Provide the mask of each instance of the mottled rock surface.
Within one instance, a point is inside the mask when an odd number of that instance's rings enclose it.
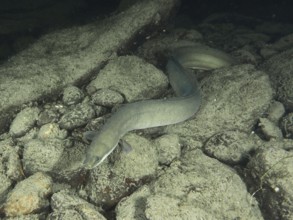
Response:
[[[290,46],[286,47],[286,50],[276,54],[266,61],[265,61],[261,67],[262,69],[266,71],[271,79],[272,84],[276,91],[276,98],[284,104],[287,109],[290,109],[290,111],[293,111],[293,91],[292,87],[293,81],[293,68],[292,61],[293,51],[292,44],[290,48]],[[290,35],[291,39],[292,43],[293,35]]]
[[[53,211],[49,216],[49,220],[50,219],[84,219],[107,220],[106,219],[103,215],[98,212],[102,210],[100,209],[77,196],[64,191],[59,192],[52,195],[51,204]]]
[[[267,147],[261,148],[257,151],[256,155],[252,158],[248,165],[248,172],[253,182],[256,183],[253,192],[261,203],[262,209],[267,211],[264,212],[264,216],[269,219],[292,219],[293,213],[293,192],[292,188],[293,176],[293,152],[289,152],[283,149],[276,148],[277,144],[277,142],[275,147]]]
[[[263,218],[257,206],[256,200],[247,192],[246,187],[239,176],[231,169],[215,160],[207,157],[199,150],[189,151],[179,162],[175,163],[155,181],[137,191],[130,196],[120,202],[116,208],[118,220],[127,219],[174,219],[178,218],[195,219],[205,218],[210,219],[231,219],[238,218],[259,220]],[[225,203],[219,202],[223,200],[227,201]]]
[[[87,88],[88,93],[93,93],[95,90],[105,88],[110,88],[119,92],[124,96],[127,102],[131,102],[143,99],[144,98],[152,98],[161,94],[163,90],[167,87],[168,83],[167,76],[159,70],[152,65],[141,59],[137,57],[133,56],[122,56],[118,58],[111,61],[100,73],[95,80],[91,81]],[[109,78],[116,79],[114,80],[109,80]]]
[[[250,132],[252,128],[257,121],[259,116],[267,109],[273,97],[273,92],[269,78],[266,73],[258,70],[254,66],[246,64],[248,65],[238,65],[228,68],[223,68],[216,70],[208,77],[207,77],[201,82],[202,86],[203,102],[199,111],[194,118],[183,124],[177,124],[165,127],[167,132],[179,134],[183,136],[188,136],[205,140],[215,134],[224,130],[231,130],[236,129]]]
[[[31,129],[34,125],[37,120],[39,112],[39,109],[34,107],[35,108],[26,108],[19,112],[13,121],[10,127],[10,131],[9,131],[12,136],[18,137],[23,135]]]
[[[38,211],[45,208],[49,206],[48,197],[51,191],[52,181],[51,177],[43,173],[38,172],[26,179],[18,183],[8,196],[6,201],[4,205],[4,211],[7,216],[16,216],[28,214]]]
[[[270,219],[291,219],[292,183],[291,172],[293,118],[288,103],[277,95],[279,101],[273,100],[275,91],[283,90],[281,82],[271,76],[285,70],[288,83],[283,84],[289,91],[291,64],[290,59],[291,53],[292,35],[284,36],[271,45],[277,35],[271,36],[268,29],[252,29],[250,25],[253,19],[238,15],[213,14],[198,25],[178,17],[158,34],[153,31],[171,14],[178,0],[136,0],[137,4],[118,11],[102,21],[98,19],[83,25],[56,30],[41,37],[37,42],[13,57],[0,67],[0,130],[10,126],[11,131],[0,135],[0,218],[31,219],[131,219]],[[238,61],[236,65],[210,71],[194,71],[198,79],[202,95],[202,104],[198,113],[189,120],[173,125],[129,132],[99,166],[86,171],[83,162],[88,143],[83,137],[88,132],[100,129],[121,105],[145,99],[167,99],[175,95],[165,75],[165,61],[175,47],[195,45],[199,43],[226,51]],[[15,117],[13,124],[9,124],[9,116]],[[30,114],[23,114],[30,109],[37,109]],[[280,121],[283,134],[279,129]]]
[[[107,60],[116,56],[116,52],[133,38],[146,26],[151,24],[158,27],[170,14],[174,6],[179,2],[176,0],[160,0],[158,1],[143,1],[130,8],[122,13],[110,17],[102,22],[98,21],[81,26],[74,27],[61,30],[44,35],[35,43],[25,50],[9,59],[9,61],[0,66],[0,88],[1,92],[0,101],[0,131],[5,130],[5,123],[9,122],[15,109],[19,109],[22,104],[48,97],[52,98],[62,90],[64,86],[82,81],[94,75],[96,70],[100,69]],[[21,84],[21,89],[18,88]]]

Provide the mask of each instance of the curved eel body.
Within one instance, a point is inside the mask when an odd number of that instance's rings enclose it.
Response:
[[[118,109],[97,134],[92,138],[92,142],[86,151],[86,156],[83,165],[86,169],[91,169],[97,166],[104,161],[107,157],[116,147],[120,139],[128,132],[133,130],[168,125],[178,123],[186,120],[194,115],[200,107],[201,101],[200,89],[196,79],[192,74],[185,70],[185,68],[204,69],[204,70],[218,68],[233,64],[234,60],[226,54],[220,51],[214,49],[201,46],[196,46],[192,47],[184,47],[176,49],[172,54],[168,61],[166,68],[170,83],[177,96],[173,98],[160,100],[149,100],[132,103]]]

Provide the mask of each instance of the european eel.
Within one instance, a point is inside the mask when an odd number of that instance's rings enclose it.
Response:
[[[134,130],[173,124],[185,121],[194,115],[199,109],[201,102],[201,94],[199,86],[196,79],[186,68],[199,69],[206,70],[218,68],[230,65],[235,63],[234,59],[225,53],[205,46],[193,46],[189,47],[181,47],[174,50],[167,62],[166,68],[170,83],[177,96],[169,99],[149,100],[132,103],[126,105],[117,110],[106,122],[99,132],[92,133],[92,142],[86,150],[86,155],[82,166],[87,169],[91,169],[102,163],[116,147],[120,139],[128,132]]]

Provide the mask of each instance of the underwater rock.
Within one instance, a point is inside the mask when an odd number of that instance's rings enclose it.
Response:
[[[21,215],[30,214],[40,211],[43,209],[48,208],[49,204],[48,197],[51,192],[52,182],[51,177],[43,173],[39,172],[18,183],[8,196],[6,201],[4,205],[4,211],[7,216],[17,216]]]
[[[265,118],[261,118],[260,117],[258,126],[259,126],[263,135],[264,135],[265,139],[269,140],[274,139],[282,139],[283,137],[283,135],[281,129],[274,123],[269,120],[270,119]]]
[[[250,179],[253,184],[251,187],[251,192],[258,200],[262,205],[262,209],[266,211],[262,213],[266,219],[290,219],[293,215],[293,192],[292,188],[293,176],[293,152],[278,148],[274,147],[264,147],[258,149],[256,153],[248,164],[247,169],[248,167],[247,174],[249,174]]]
[[[208,219],[245,219],[258,220],[263,219],[255,198],[250,195],[247,191],[246,186],[237,173],[227,166],[214,159],[207,157],[199,150],[194,150],[188,152],[178,161],[170,166],[167,170],[163,171],[159,177],[149,184],[142,187],[131,195],[120,201],[116,207],[117,220],[130,219],[156,219],[159,215],[159,219],[185,219],[198,219],[206,217]]]
[[[168,84],[168,80],[166,75],[160,70],[151,64],[140,58],[135,56],[121,56],[117,58],[112,60],[111,60],[93,81],[91,81],[87,88],[88,93],[92,94],[99,89],[110,88],[114,89],[120,93],[124,95],[126,102],[133,102],[138,100],[152,98],[159,95],[167,88]]]
[[[12,136],[17,137],[18,137],[22,136],[32,128],[36,122],[40,111],[38,108],[34,107],[30,108],[31,107],[28,107],[19,112],[17,115],[14,119],[10,127],[10,131],[9,132]]]
[[[257,70],[255,67],[249,64],[245,64],[243,65],[237,65],[226,68],[221,68],[213,71],[209,76],[204,78],[201,82],[202,86],[203,101],[199,111],[196,113],[196,117],[183,123],[167,126],[163,129],[169,133],[174,133],[184,137],[187,136],[193,137],[198,140],[205,140],[218,133],[227,130],[241,130],[249,134],[259,118],[266,110],[270,104],[273,97],[273,90],[268,76],[265,72]]]
[[[83,93],[78,87],[74,86],[70,86],[66,88],[65,88],[63,92],[63,100],[64,104],[69,105],[77,104],[78,103],[84,98],[84,94]]]
[[[92,95],[92,100],[94,104],[103,106],[108,107],[112,107],[118,104],[119,104],[123,103],[124,99],[122,95],[119,93],[113,90],[109,89],[100,89]]]
[[[288,111],[293,111],[293,86],[292,88],[293,80],[293,67],[292,62],[293,48],[291,47],[284,51],[277,54],[273,56],[269,59],[267,60],[260,66],[263,70],[267,72],[271,80],[272,85],[273,87],[276,91],[276,99],[283,103],[286,109],[290,110]]]
[[[60,128],[71,130],[78,127],[85,125],[89,122],[90,119],[94,118],[95,114],[95,112],[92,106],[86,103],[81,103],[76,106],[71,110],[70,110],[63,115],[60,120],[59,123]]]
[[[218,160],[231,165],[239,164],[243,162],[249,158],[249,152],[255,150],[258,146],[257,142],[259,138],[253,134],[247,134],[247,133],[235,130],[230,131],[224,131],[217,134],[213,136],[204,144],[203,148],[205,153],[211,157],[218,159]]]
[[[172,161],[179,158],[181,153],[181,148],[180,143],[179,136],[175,134],[166,134],[154,140],[154,143],[157,148],[158,155],[158,159],[160,164],[168,165],[171,164]]]
[[[117,204],[119,200],[150,180],[155,174],[158,167],[158,160],[156,148],[152,144],[151,142],[144,138],[131,133],[122,138],[133,148],[130,152],[119,152],[119,148],[116,148],[114,152],[100,165],[96,168],[90,170],[89,178],[86,184],[85,189],[91,201],[104,207],[110,208]]]
[[[74,195],[71,193],[65,191],[62,191],[55,193],[52,195],[51,202],[51,206],[53,210],[53,212],[49,214],[49,218],[50,220],[59,219],[89,219],[102,220],[106,220],[106,219],[103,215],[98,212],[102,210],[84,200],[76,195]]]

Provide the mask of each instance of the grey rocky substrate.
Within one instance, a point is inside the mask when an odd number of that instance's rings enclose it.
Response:
[[[131,152],[124,152],[119,146],[103,164],[87,173],[80,168],[86,145],[81,139],[83,131],[90,128],[98,129],[104,119],[104,113],[121,102],[121,96],[125,103],[140,100],[173,95],[167,92],[168,81],[163,72],[144,60],[152,61],[154,52],[168,47],[163,37],[149,41],[139,49],[140,58],[135,55],[112,58],[109,62],[90,83],[84,91],[74,86],[67,87],[63,93],[63,99],[41,106],[28,106],[19,112],[11,124],[9,133],[2,134],[0,143],[1,161],[0,165],[1,175],[0,199],[3,213],[8,217],[22,219],[38,219],[45,216],[49,219],[110,219],[113,212],[117,219],[234,219],[238,218],[249,219],[277,218],[288,219],[292,216],[292,156],[293,142],[273,132],[284,114],[283,104],[289,110],[292,96],[290,85],[292,73],[290,56],[292,49],[279,53],[274,45],[270,46],[271,54],[275,54],[258,69],[252,64],[259,61],[261,54],[254,57],[255,51],[244,46],[247,42],[268,41],[263,35],[246,34],[238,37],[236,42],[242,51],[238,52],[238,58],[252,63],[242,64],[213,71],[202,77],[201,84],[204,100],[200,110],[192,119],[180,124],[127,134],[124,138],[133,148]],[[179,42],[176,46],[190,44],[190,39],[197,43],[205,39],[196,31],[189,31],[183,44]],[[279,91],[276,81],[275,70],[283,71],[288,82]],[[272,102],[274,90],[278,93],[281,103]],[[249,161],[245,172],[239,168],[245,161]],[[259,130],[259,137],[251,131],[256,125]],[[252,58],[243,57],[244,51],[249,51]],[[178,35],[167,37],[171,43]],[[104,89],[99,95],[98,101],[96,96],[99,89]],[[107,96],[107,104],[102,100]]]

